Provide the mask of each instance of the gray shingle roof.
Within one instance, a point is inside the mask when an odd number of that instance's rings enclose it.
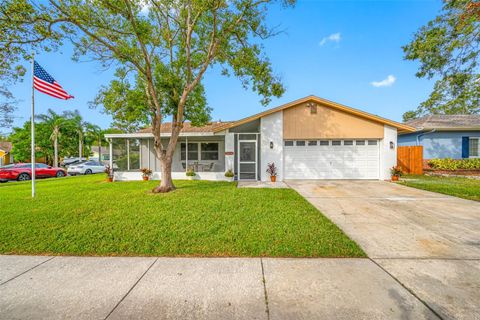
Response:
[[[476,129],[480,130],[480,115],[428,115],[423,117],[406,122],[405,124],[409,125],[413,127],[417,128],[417,130],[438,129],[459,129],[463,128],[468,129]]]

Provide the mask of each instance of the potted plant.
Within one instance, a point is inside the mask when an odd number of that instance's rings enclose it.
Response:
[[[196,174],[193,168],[189,167],[191,168],[188,168],[186,172],[186,176],[187,176],[189,180],[193,180],[195,178]]]
[[[147,168],[143,168],[140,170],[142,173],[142,177],[144,181],[148,181],[150,176],[151,176],[152,172],[153,171]]]
[[[232,181],[234,180],[234,174],[232,170],[230,169],[225,172],[225,177],[230,178],[227,180]]]
[[[277,170],[277,168],[273,162],[267,164],[267,168],[266,172],[270,175],[271,182],[276,182]]]
[[[109,182],[113,182],[113,177],[114,173],[112,168],[108,165],[106,165],[104,171],[107,176],[107,181]]]
[[[390,169],[391,176],[391,180],[394,181],[398,181],[400,176],[402,176],[403,172],[401,170],[398,166],[395,166]]]

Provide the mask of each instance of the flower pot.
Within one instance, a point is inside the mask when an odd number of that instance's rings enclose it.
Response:
[[[276,176],[271,176],[270,179],[271,177],[271,182],[276,182]]]
[[[398,181],[399,180],[399,176],[395,175],[394,174],[391,178],[392,181]]]
[[[147,181],[150,179],[148,178],[150,177],[146,176],[141,177],[143,178],[143,181]]]
[[[109,182],[113,182],[113,177],[107,177],[106,181]]]

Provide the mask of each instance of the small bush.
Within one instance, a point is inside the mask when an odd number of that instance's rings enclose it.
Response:
[[[194,168],[188,168],[186,174],[186,176],[192,177],[196,176],[196,174],[194,170],[192,169]]]
[[[455,170],[473,170],[480,169],[480,158],[460,159],[456,159],[447,158],[443,159],[432,159],[428,161],[429,166],[433,169],[454,171]]]
[[[234,177],[234,173],[233,172],[231,169],[227,170],[225,173],[225,177],[231,178]]]
[[[403,173],[400,167],[396,166],[395,166],[390,169],[391,176],[396,176],[400,177],[404,174]]]

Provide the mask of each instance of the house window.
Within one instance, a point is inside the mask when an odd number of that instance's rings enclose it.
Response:
[[[332,146],[340,146],[341,145],[341,141],[339,140],[333,140],[332,142]]]
[[[294,145],[294,141],[290,140],[285,140],[284,143],[285,146],[288,147],[292,146]]]
[[[359,145],[364,146],[365,144],[365,140],[356,140],[356,145]]]
[[[480,157],[480,138],[469,138],[469,157],[471,157],[475,158]]]
[[[353,140],[344,140],[344,144],[345,146],[349,146],[353,145]]]
[[[198,151],[198,143],[188,143],[188,160],[199,160]],[[186,160],[186,145],[185,143],[181,143],[181,160],[184,161]]]
[[[301,140],[297,141],[296,142],[296,146],[305,146],[305,141]]]
[[[368,145],[377,145],[377,140],[368,140]]]
[[[327,140],[321,140],[320,142],[320,146],[329,146],[329,141]]]
[[[314,141],[308,141],[308,146],[317,146],[317,141],[313,140]]]
[[[218,155],[219,144],[217,143],[201,143],[201,160],[218,160],[219,156]]]

